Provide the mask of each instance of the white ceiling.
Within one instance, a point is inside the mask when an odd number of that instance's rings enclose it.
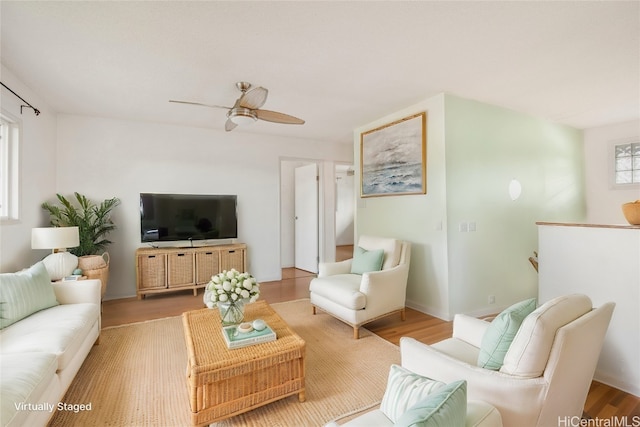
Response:
[[[265,108],[304,118],[307,124],[299,126],[259,122],[233,132],[249,132],[346,143],[353,141],[353,129],[441,92],[445,92],[502,106],[582,129],[640,118],[640,2],[564,1],[538,2],[388,1],[376,2],[174,1],[158,2],[0,1],[1,28],[1,62],[57,112],[168,123],[223,129],[226,110],[168,103],[169,98],[231,106],[240,93],[233,84],[242,79],[270,90]]]

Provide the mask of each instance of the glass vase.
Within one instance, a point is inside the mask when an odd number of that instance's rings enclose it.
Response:
[[[217,306],[218,306],[223,327],[224,326],[241,324],[244,319],[244,300],[231,301],[223,302],[217,302]]]

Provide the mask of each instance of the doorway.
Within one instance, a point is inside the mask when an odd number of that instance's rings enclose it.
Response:
[[[296,264],[296,247],[295,216],[296,204],[295,189],[295,176],[297,168],[306,167],[315,167],[321,175],[320,163],[318,161],[299,159],[286,159],[282,158],[280,162],[280,244],[281,269],[295,268]],[[318,224],[314,241],[318,242],[321,234],[322,226]],[[318,196],[316,211],[319,212],[323,203],[321,196]],[[317,263],[313,270],[317,270]],[[320,246],[317,242],[315,246]]]
[[[345,250],[353,247],[354,241],[355,200],[355,189],[354,184],[355,176],[353,165],[349,164],[335,164],[335,232],[336,260],[342,257]],[[341,255],[337,256],[340,251]]]
[[[319,177],[317,205],[318,219],[317,243],[318,251],[318,257],[320,261],[332,261],[337,260],[337,248],[336,241],[345,248],[353,244],[356,200],[354,196],[355,189],[353,167],[351,163],[343,163],[319,160],[310,160],[291,158],[280,158],[280,256],[282,268],[295,268],[296,249],[295,234],[295,168],[311,165],[316,165]],[[317,272],[317,260],[314,268]]]
[[[318,167],[314,162],[310,164],[296,167],[294,172],[294,265],[296,269],[307,271],[314,273],[318,273],[319,251],[319,207],[318,192],[319,182]]]

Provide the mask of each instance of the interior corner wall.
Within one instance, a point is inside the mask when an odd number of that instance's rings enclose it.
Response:
[[[581,131],[502,108],[458,97],[447,95],[445,99],[446,167],[447,197],[450,313],[484,314],[497,312],[509,305],[522,299],[537,296],[537,273],[527,259],[537,250],[537,221],[580,222],[585,220],[586,214],[582,135]],[[511,200],[508,189],[513,178],[521,182],[522,194],[517,200]],[[476,232],[462,231],[474,223]],[[495,298],[495,304],[489,304],[489,295]]]
[[[407,296],[407,306],[450,321],[455,313],[478,315],[494,313],[521,299],[537,296],[537,273],[527,259],[537,250],[537,221],[580,222],[586,216],[582,135],[581,131],[502,108],[450,95],[442,94],[354,129],[354,164],[356,168],[356,235],[369,234],[401,238],[412,242],[412,254]],[[360,134],[422,111],[427,111],[427,194],[361,198]],[[511,179],[518,179],[522,186],[522,194],[518,200],[511,200],[508,190]],[[475,225],[475,231],[463,231],[471,224]],[[495,297],[495,303],[489,303],[489,296]]]
[[[439,95],[354,129],[354,153],[356,209],[355,216],[355,240],[357,245],[357,236],[370,235],[399,238],[411,242],[412,248],[410,271],[407,289],[407,306],[443,318],[448,318],[448,270],[446,229],[447,225],[445,168],[444,95]],[[425,195],[407,195],[361,198],[361,179],[360,137],[362,133],[426,110],[427,115],[426,158],[427,191]]]
[[[19,181],[20,195],[18,220],[3,221],[0,225],[0,272],[14,272],[27,267],[46,256],[50,251],[31,249],[31,228],[49,226],[48,217],[40,206],[43,201],[55,194],[56,178],[56,165],[54,160],[56,151],[56,113],[10,71],[3,65],[1,69],[2,82],[41,111],[37,117],[31,109],[20,107],[25,104],[3,87],[1,91],[1,106],[2,112],[18,122],[21,134],[19,152]]]

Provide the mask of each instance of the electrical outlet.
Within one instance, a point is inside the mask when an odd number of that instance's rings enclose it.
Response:
[[[459,231],[462,232],[467,232],[468,230],[468,223],[466,222],[461,222],[459,225]]]
[[[468,225],[468,231],[471,232],[475,232],[476,230],[476,222],[469,222]]]
[[[489,295],[488,298],[488,304],[494,304],[495,302],[495,296],[493,295]]]

